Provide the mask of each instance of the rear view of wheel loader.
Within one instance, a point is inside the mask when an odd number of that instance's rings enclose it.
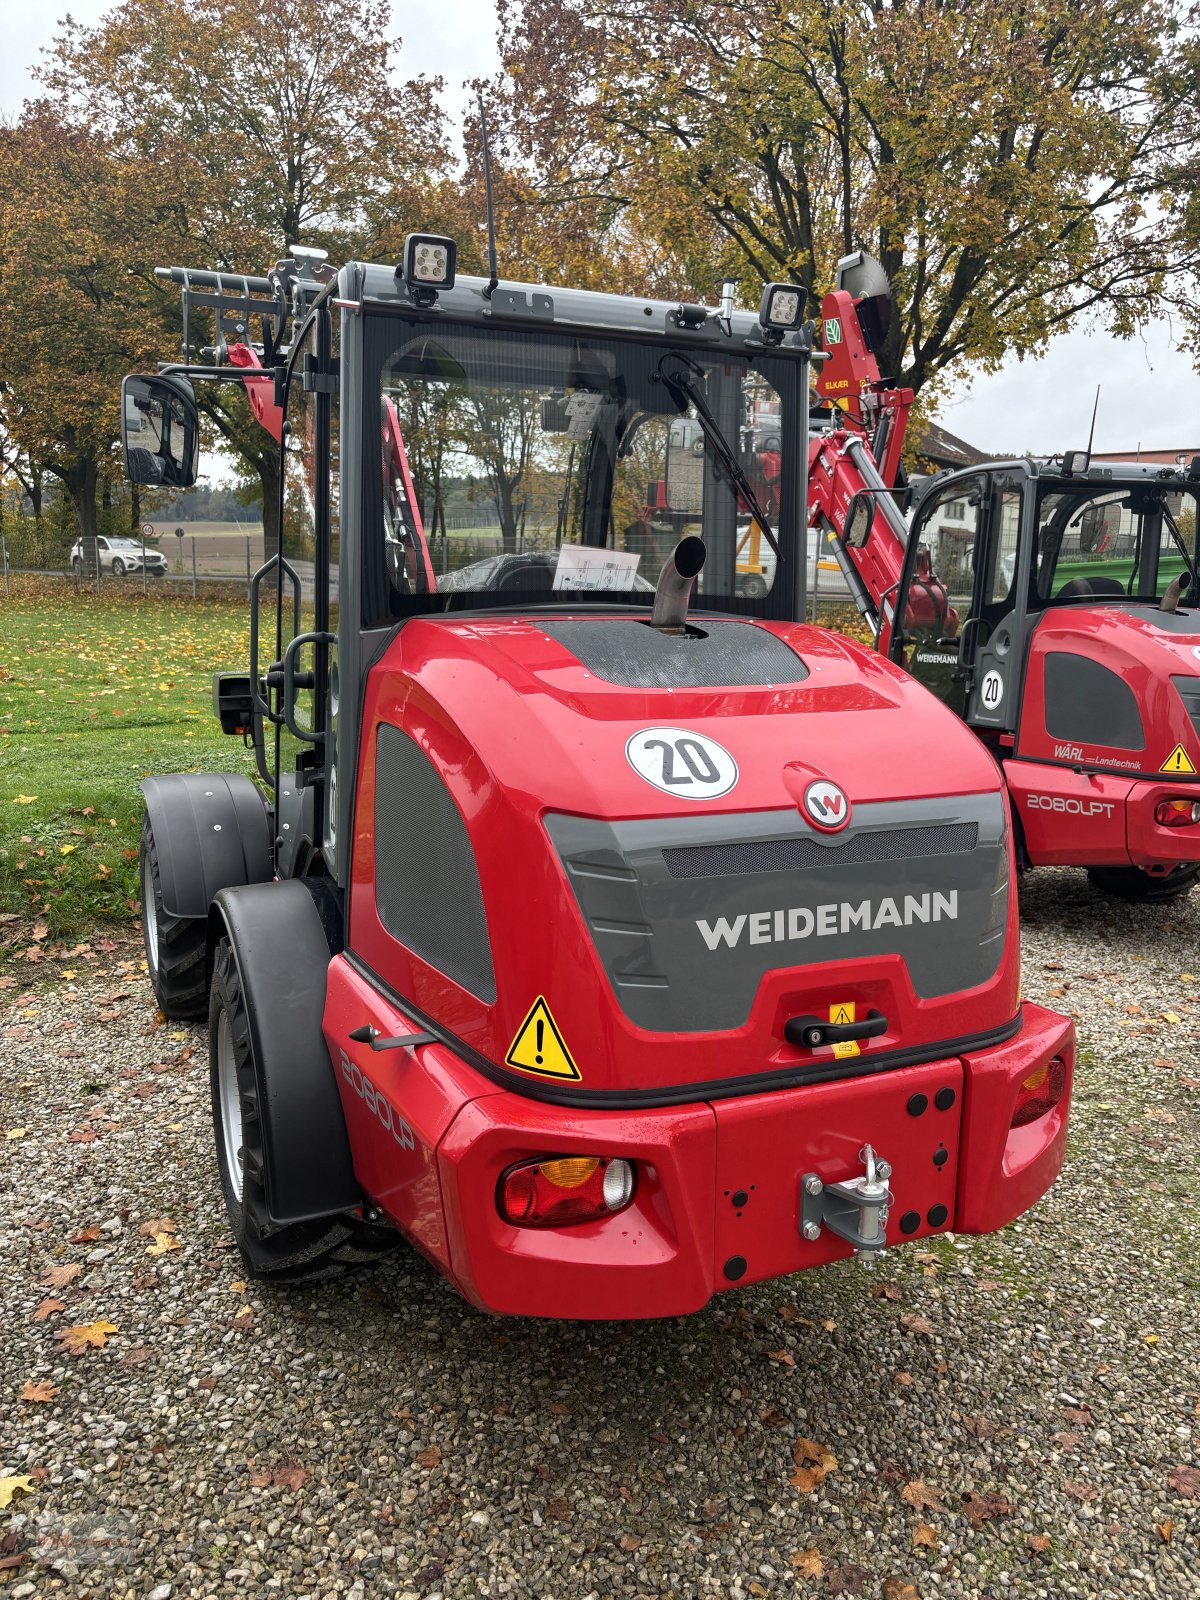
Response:
[[[1011,822],[998,769],[976,737],[896,666],[840,636],[794,623],[808,497],[799,437],[810,359],[800,291],[772,284],[757,314],[456,276],[452,241],[413,235],[398,266],[288,259],[260,279],[172,269],[188,308],[216,311],[218,359],[127,380],[125,408],[161,482],[188,482],[196,406],[177,392],[193,381],[242,381],[281,450],[280,546],[254,580],[249,668],[217,675],[216,711],[253,752],[260,779],[184,773],[147,781],[143,879],[151,978],[165,1011],[209,1018],[217,1158],[231,1222],[249,1271],[268,1280],[320,1276],[407,1239],[475,1305],[497,1312],[587,1318],[668,1316],[698,1309],[717,1291],[946,1230],[987,1232],[1025,1211],[1055,1179],[1063,1154],[1075,1047],[1069,1020],[1021,1001]],[[771,418],[776,445],[768,492],[746,417]],[[748,527],[769,558],[744,582]]]

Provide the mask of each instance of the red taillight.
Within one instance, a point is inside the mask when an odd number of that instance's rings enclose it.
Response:
[[[1048,1113],[1061,1099],[1066,1089],[1067,1071],[1066,1064],[1062,1057],[1056,1056],[1032,1071],[1021,1083],[1011,1121],[1012,1128],[1021,1127]]]
[[[635,1164],[621,1158],[572,1156],[534,1159],[514,1165],[501,1176],[497,1195],[499,1210],[506,1220],[518,1226],[533,1227],[559,1226],[593,1220],[622,1211],[632,1200],[636,1184]]]
[[[1158,802],[1155,809],[1155,820],[1160,825],[1168,827],[1184,827],[1200,823],[1200,802],[1177,799],[1165,799]]]

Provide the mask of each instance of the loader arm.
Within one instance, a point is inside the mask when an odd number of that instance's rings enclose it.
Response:
[[[244,385],[255,418],[276,441],[281,441],[284,416],[283,408],[275,401],[274,385],[263,381],[246,381]],[[264,372],[260,358],[253,348],[243,343],[233,343],[226,348],[230,365],[246,371]]]
[[[853,427],[846,427],[812,438],[809,460],[809,524],[829,543],[859,611],[871,625],[881,649],[886,649],[892,630],[894,597],[901,581],[907,542],[907,525],[862,433]],[[846,527],[854,496],[865,495],[876,511],[854,519],[854,527]]]
[[[836,285],[823,299],[821,321],[823,357],[817,369],[816,387],[819,398],[841,415],[837,428],[812,438],[809,455],[809,521],[820,537],[828,540],[860,613],[870,622],[881,648],[887,648],[892,629],[893,598],[901,582],[908,528],[890,492],[901,480],[901,457],[914,394],[881,375],[878,358],[891,317],[891,289],[881,266],[865,253],[858,252],[839,261]],[[877,506],[874,516],[855,516],[852,528],[847,523],[855,495],[864,495]]]

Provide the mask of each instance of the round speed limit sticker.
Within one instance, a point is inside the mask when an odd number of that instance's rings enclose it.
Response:
[[[995,670],[989,670],[983,678],[980,689],[980,697],[982,705],[986,710],[993,711],[999,707],[1003,699],[1004,691],[1004,683],[1001,673]]]

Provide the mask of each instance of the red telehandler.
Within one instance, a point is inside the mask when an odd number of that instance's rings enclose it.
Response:
[[[881,380],[877,358],[890,314],[890,289],[879,263],[861,252],[840,262],[837,286],[824,299],[817,392],[830,406],[830,426],[810,441],[810,525],[830,546],[883,655],[902,666],[968,724],[1000,763],[1010,800],[1019,864],[1084,866],[1096,887],[1132,900],[1165,900],[1188,891],[1200,876],[1200,598],[1196,535],[1200,456],[1186,466],[1091,463],[1090,448],[1051,459],[1007,458],[914,480],[902,495],[896,489],[912,392]]]
[[[193,382],[240,381],[280,449],[279,544],[251,582],[250,665],[213,683],[222,727],[245,740],[260,774],[180,773],[146,780],[141,880],[149,974],[168,1015],[208,1018],[216,1158],[232,1228],[250,1274],[275,1281],[323,1276],[408,1240],[476,1306],[499,1312],[585,1318],[679,1315],[732,1287],[943,1231],[989,1232],[1023,1212],[1052,1184],[1063,1159],[1074,1052],[1071,1021],[1021,999],[1011,831],[1000,775],[974,738],[897,668],[847,639],[796,623],[806,502],[801,434],[810,383],[801,291],[771,284],[756,314],[456,275],[453,241],[415,234],[399,264],[328,266],[298,251],[261,278],[163,268],[183,288],[186,361],[125,379],[126,466],[136,481],[180,488],[193,482],[200,419]],[[780,421],[766,512],[738,431],[746,413]],[[664,559],[642,514],[657,481],[692,505]],[[746,594],[741,522],[750,513],[774,558]],[[202,308],[218,318],[210,365],[194,359],[190,320]]]

